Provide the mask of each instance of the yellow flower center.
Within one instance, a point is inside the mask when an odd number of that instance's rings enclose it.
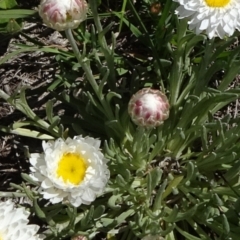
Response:
[[[63,181],[65,182],[69,182],[76,185],[80,184],[83,180],[85,176],[86,172],[88,166],[85,160],[81,155],[73,153],[67,153],[63,155],[58,164],[57,175],[58,177],[62,177]]]
[[[224,7],[232,0],[205,0],[206,3],[209,7],[213,7],[218,8]]]

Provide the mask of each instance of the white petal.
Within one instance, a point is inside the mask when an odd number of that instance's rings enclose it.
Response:
[[[41,187],[45,189],[48,188],[53,187],[53,184],[51,180],[47,178],[45,178],[41,185]]]
[[[205,31],[209,38],[217,37],[223,38],[226,36],[232,36],[235,30],[240,30],[240,0],[232,0],[224,6],[220,7],[209,7],[206,2],[207,1],[201,0],[187,0],[189,1],[181,0],[174,0],[181,5],[176,9],[175,13],[178,15],[179,19],[188,18],[189,26],[190,29],[195,31],[196,35],[204,31]]]
[[[7,239],[30,240],[38,240],[41,238],[36,234],[39,229],[39,226],[35,225],[28,225],[28,218],[30,213],[23,208],[21,207],[17,208],[13,205],[15,204],[9,200],[5,202],[0,202],[0,212],[1,216],[0,221],[0,231],[3,236],[4,236],[3,240]]]

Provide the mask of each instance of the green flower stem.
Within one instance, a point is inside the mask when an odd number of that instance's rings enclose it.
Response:
[[[77,46],[71,30],[72,29],[68,29],[66,30],[65,31],[66,35],[71,45],[76,58],[83,69],[86,75],[88,80],[92,87],[94,91],[102,105],[104,109],[106,115],[109,120],[111,120],[115,119],[113,114],[111,108],[106,100],[102,97],[102,93],[99,91],[99,87],[92,73],[92,71],[90,67],[86,62],[87,58],[86,60],[81,54]]]
[[[97,9],[97,4],[96,0],[89,0],[89,4],[91,9],[94,22],[98,32],[99,43],[101,47],[101,49],[106,59],[107,65],[110,71],[109,75],[110,73],[109,79],[111,80],[109,83],[112,90],[115,90],[116,88],[116,83],[115,79],[116,79],[115,73],[114,58],[113,54],[114,52],[109,49],[106,39],[103,33],[103,29],[100,20],[99,15]]]
[[[89,4],[91,8],[92,13],[95,24],[99,34],[103,30],[102,27],[99,17],[97,10],[97,1],[95,0],[89,0]],[[103,40],[106,45],[106,41],[104,37]]]
[[[72,33],[72,30],[70,29],[66,29],[68,30],[65,30],[66,35],[70,43],[76,58],[83,69],[84,70],[88,80],[90,83],[94,91],[99,98],[100,96],[98,90],[98,85],[94,77],[90,68],[86,63],[86,59],[82,56],[78,48]]]
[[[26,194],[25,193],[11,192],[0,192],[0,197],[14,198],[19,197],[26,197]]]

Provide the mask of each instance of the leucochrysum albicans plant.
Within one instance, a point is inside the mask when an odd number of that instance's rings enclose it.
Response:
[[[151,57],[146,60],[136,59],[132,62],[117,52],[116,37],[121,35],[118,29],[111,23],[103,28],[98,10],[98,5],[95,0],[88,0],[88,7],[85,1],[77,0],[62,1],[42,0],[39,10],[46,25],[60,31],[65,31],[73,53],[58,53],[58,59],[72,64],[72,69],[62,70],[63,76],[67,75],[69,79],[61,78],[65,88],[55,87],[55,97],[74,109],[80,116],[68,116],[67,120],[52,115],[53,101],[46,104],[46,119],[39,119],[28,106],[22,89],[19,95],[10,97],[1,90],[1,96],[27,115],[35,129],[32,133],[23,128],[20,123],[10,130],[20,134],[43,139],[43,152],[30,154],[30,176],[23,174],[24,183],[20,186],[15,186],[21,193],[14,193],[17,197],[24,193],[32,200],[34,213],[44,222],[47,229],[43,232],[47,239],[89,238],[93,239],[103,235],[106,239],[135,240],[139,239],[196,240],[228,239],[237,240],[240,234],[239,217],[240,206],[239,173],[240,167],[239,116],[230,112],[225,113],[224,108],[239,98],[240,92],[239,87],[229,87],[239,71],[239,46],[232,47],[238,35],[239,4],[237,0],[221,1],[197,0],[172,2],[168,0],[156,16],[148,15],[153,28],[147,28],[140,15],[147,12],[144,4],[138,12],[132,0],[122,7],[128,9],[134,21],[122,12],[113,12],[121,27],[124,22],[127,28]],[[88,28],[84,28],[87,10],[93,20]],[[81,77],[81,81],[72,81],[69,71]],[[76,27],[81,22],[81,31]]]

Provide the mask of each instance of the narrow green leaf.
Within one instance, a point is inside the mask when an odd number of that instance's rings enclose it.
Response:
[[[26,183],[21,184],[23,185],[24,192],[25,192],[28,198],[32,201],[35,199],[32,192],[25,184]]]
[[[120,214],[116,219],[117,223],[119,224],[123,223],[126,219],[128,217],[134,214],[135,212],[135,210],[134,209],[130,209]]]
[[[240,170],[240,161],[237,161],[237,162],[233,164],[231,168],[226,172],[224,176],[227,181],[231,181],[233,179],[237,176],[238,177]]]
[[[112,209],[114,210],[118,210],[122,207],[121,206],[116,204],[116,202],[119,198],[121,201],[121,198],[122,194],[116,194],[118,195],[113,195],[109,198],[108,202],[108,206]]]
[[[101,221],[104,227],[109,227],[115,225],[117,223],[116,220],[109,218],[103,218],[105,217],[101,218]]]
[[[17,2],[14,0],[0,0],[0,8],[3,9],[9,9],[14,7],[17,6]],[[0,15],[1,17],[1,13]]]
[[[93,216],[93,219],[96,219],[101,218],[105,211],[106,207],[103,205],[99,205],[95,208]]]
[[[223,235],[226,236],[230,233],[230,227],[228,221],[228,220],[225,214],[222,214],[222,223],[223,231]]]
[[[33,201],[33,205],[34,211],[39,218],[43,220],[47,219],[46,218],[46,215],[39,206],[36,198],[34,198]]]
[[[152,192],[159,183],[161,179],[161,177],[163,172],[161,168],[157,167],[156,169],[155,167],[152,171],[151,170],[147,176],[147,198],[149,199],[152,193]]]
[[[185,240],[202,240],[202,239],[192,235],[193,234],[190,234],[187,232],[176,226],[177,231],[181,234],[187,239]]]
[[[177,215],[179,211],[179,209],[178,205],[175,204],[174,207],[169,215],[170,216],[164,217],[163,216],[164,221],[171,223],[174,223],[176,219]]]
[[[18,22],[14,19],[10,19],[6,27],[7,32],[12,34],[17,32],[21,30],[22,29],[22,25],[21,22]]]
[[[29,17],[30,16],[37,13],[37,11],[36,10],[24,9],[13,9],[9,10],[0,10],[0,19],[13,19]],[[10,0],[4,0],[7,1],[12,1]],[[1,5],[1,0],[0,3]]]
[[[87,213],[81,220],[81,226],[84,228],[88,228],[93,219],[94,211],[94,206],[92,205]]]
[[[32,180],[32,179],[29,175],[25,173],[21,173],[21,177],[27,182],[28,182],[33,185],[35,186],[39,186],[39,184]]]
[[[184,180],[183,178],[182,184],[188,184],[189,180],[190,182],[193,176],[195,177],[194,174],[195,166],[193,162],[192,161],[188,161],[187,166],[187,176],[186,176]]]
[[[223,201],[221,199],[218,195],[219,194],[214,193],[213,196],[213,201],[216,206],[220,207],[224,205]]]
[[[162,199],[166,198],[172,191],[173,188],[177,188],[178,184],[179,185],[183,178],[183,176],[175,176],[173,180],[169,183],[167,188],[163,194],[162,197]]]
[[[50,135],[44,134],[41,133],[37,131],[24,128],[22,128],[12,129],[12,128],[0,125],[0,131],[4,132],[9,133],[20,135],[22,136],[35,138],[43,140],[50,140],[54,139],[54,137]]]
[[[165,189],[167,185],[168,181],[166,178],[163,183],[161,185],[157,193],[153,206],[153,210],[154,212],[159,209],[161,208],[162,204],[162,197],[164,193]]]
[[[70,230],[74,229],[76,219],[77,215],[77,209],[74,207],[67,206],[69,207],[66,209],[66,213],[67,212],[69,218],[69,222],[68,225],[65,230]]]
[[[197,203],[196,205],[191,208],[185,212],[178,212],[178,213],[175,219],[175,222],[180,221],[185,219],[190,218],[195,214],[198,207]]]
[[[107,101],[110,103],[110,102],[113,97],[116,97],[120,99],[123,97],[121,95],[116,93],[117,92],[109,92],[106,96]]]
[[[119,173],[116,177],[116,181],[118,184],[120,186],[125,188],[128,184],[120,174]]]
[[[53,100],[49,100],[46,104],[46,114],[49,122],[52,123],[53,121]]]

